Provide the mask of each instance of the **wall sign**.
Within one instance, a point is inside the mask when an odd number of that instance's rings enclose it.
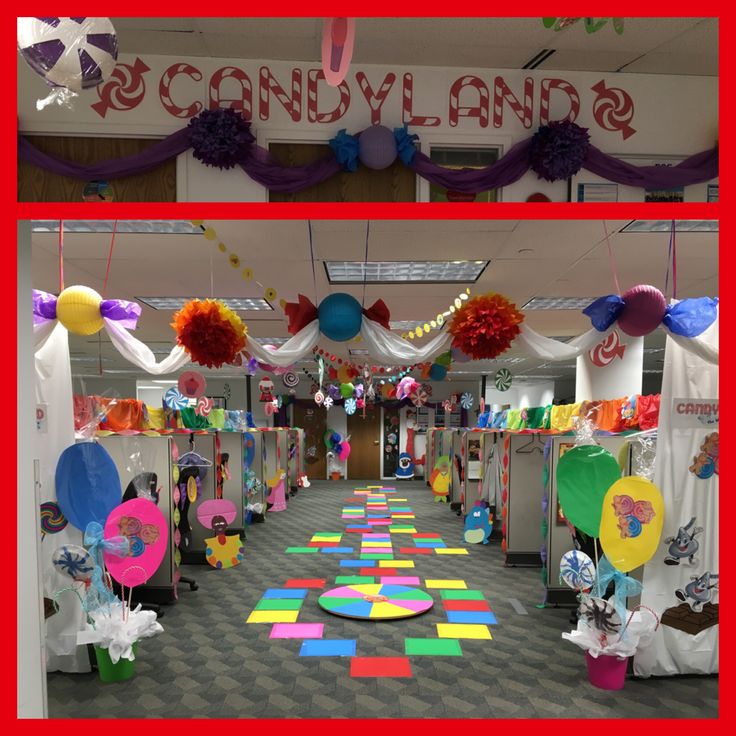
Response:
[[[671,420],[673,428],[718,428],[719,422],[719,399],[672,398]]]

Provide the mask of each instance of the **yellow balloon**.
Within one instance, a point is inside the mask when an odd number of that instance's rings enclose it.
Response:
[[[63,290],[58,298],[56,308],[57,318],[66,329],[73,334],[85,336],[95,334],[103,328],[104,323],[100,313],[100,306],[102,298],[97,292],[87,286],[72,286]]]
[[[659,489],[647,479],[636,476],[628,476],[618,480],[611,485],[604,498],[600,529],[600,542],[605,555],[614,567],[622,572],[628,572],[647,562],[655,553],[660,542],[664,518],[664,502]]]

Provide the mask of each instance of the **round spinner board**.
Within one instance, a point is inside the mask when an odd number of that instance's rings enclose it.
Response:
[[[331,614],[351,618],[373,620],[388,620],[412,617],[423,613],[432,608],[434,601],[428,593],[413,587],[387,584],[358,584],[335,588],[324,593],[318,598],[318,604]]]

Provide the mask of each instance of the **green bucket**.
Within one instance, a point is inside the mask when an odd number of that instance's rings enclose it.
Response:
[[[118,682],[127,680],[133,677],[135,673],[135,661],[122,658],[115,664],[112,663],[107,649],[101,648],[94,646],[100,679],[104,682]],[[137,641],[132,646],[133,656],[137,656]]]

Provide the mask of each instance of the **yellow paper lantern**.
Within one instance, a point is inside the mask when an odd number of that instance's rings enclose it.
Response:
[[[69,332],[77,335],[86,336],[95,334],[103,328],[104,323],[100,313],[100,305],[103,299],[98,293],[89,287],[76,285],[67,288],[62,291],[57,300],[56,311],[58,320]]]
[[[351,369],[349,365],[344,364],[340,365],[337,371],[337,376],[340,383],[347,383],[351,382],[353,377]]]
[[[614,567],[622,572],[628,572],[647,562],[656,552],[660,542],[664,518],[664,502],[659,489],[647,479],[637,476],[628,476],[615,481],[604,496],[600,528],[600,542],[605,555]]]

